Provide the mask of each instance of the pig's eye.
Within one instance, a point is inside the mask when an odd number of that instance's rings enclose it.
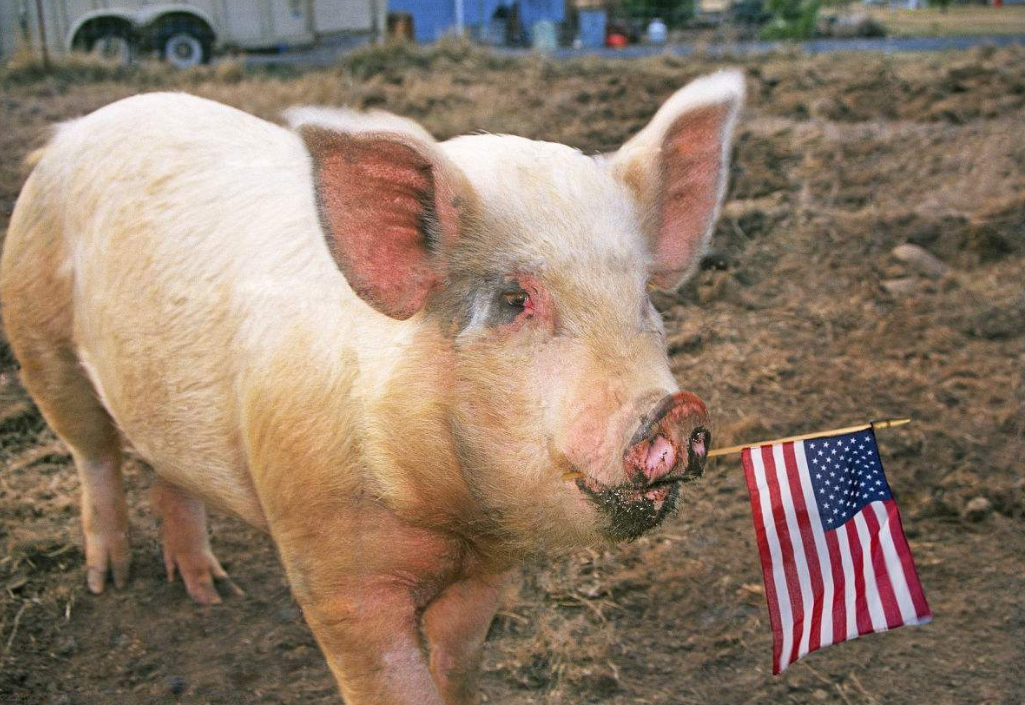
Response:
[[[503,301],[510,307],[519,311],[524,310],[528,305],[530,301],[529,295],[523,291],[518,291],[516,292],[510,292],[502,295]]]

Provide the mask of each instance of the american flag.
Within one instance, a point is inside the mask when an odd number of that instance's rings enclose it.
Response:
[[[880,461],[872,429],[852,433],[744,449],[742,456],[751,502],[773,634],[773,674],[778,674],[809,652],[866,634],[931,621],[931,616],[902,527],[900,517]]]

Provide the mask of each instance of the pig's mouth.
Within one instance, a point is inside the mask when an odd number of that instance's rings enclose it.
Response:
[[[587,475],[576,480],[576,484],[583,494],[591,499],[608,520],[604,531],[613,541],[631,540],[656,527],[676,510],[681,485],[702,477],[710,436],[706,428],[700,426],[692,430],[685,454],[676,453],[674,465],[664,476],[646,483],[644,474],[635,474],[634,480],[615,485],[606,485]],[[631,454],[628,449],[626,463]]]
[[[656,527],[675,510],[680,486],[684,480],[680,477],[670,480],[663,480],[641,488],[629,483],[609,487],[588,476],[575,481],[582,492],[592,500],[607,520],[604,531],[609,538],[615,541],[632,540]]]

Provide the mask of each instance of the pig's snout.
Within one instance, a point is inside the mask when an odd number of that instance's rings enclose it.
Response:
[[[625,450],[623,458],[625,471],[635,485],[642,486],[664,481],[692,479],[701,476],[707,456],[711,438],[706,407],[698,397],[688,392],[679,392],[663,398],[653,409],[643,416],[637,429]]]

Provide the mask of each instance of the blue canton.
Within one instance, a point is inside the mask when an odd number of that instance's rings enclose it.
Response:
[[[821,438],[805,441],[805,453],[822,524],[825,530],[835,529],[843,525],[870,502],[892,499],[892,494],[885,477],[872,429],[859,432],[827,438]]]

